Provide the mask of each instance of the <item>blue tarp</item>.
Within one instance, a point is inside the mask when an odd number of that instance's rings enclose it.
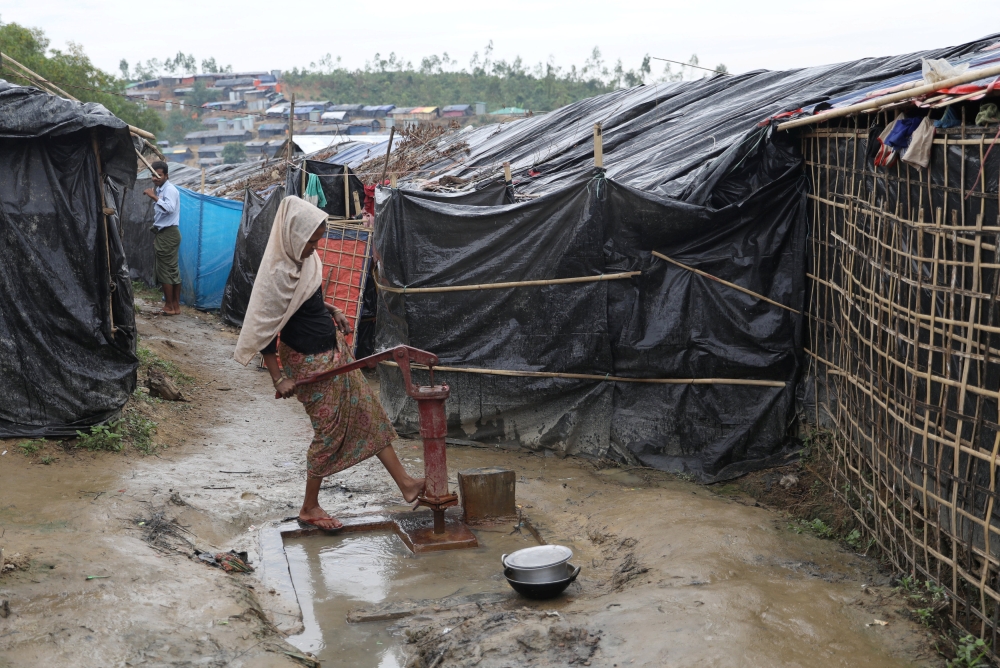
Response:
[[[220,308],[224,289],[232,265],[236,238],[242,216],[243,202],[208,196],[180,187],[180,230],[182,238],[179,255],[179,261],[182,284],[181,300],[184,304],[205,310]]]

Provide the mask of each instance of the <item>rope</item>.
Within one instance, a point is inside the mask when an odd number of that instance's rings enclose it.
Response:
[[[786,386],[785,381],[776,381],[749,379],[715,378],[683,379],[619,377],[609,375],[525,371],[503,370],[442,366],[433,366],[434,371],[465,373],[514,377],[554,378],[616,382],[628,382],[652,384],[695,385],[738,385],[772,387],[778,387],[782,388]],[[425,370],[429,369],[425,365],[411,364],[411,368]],[[383,361],[379,364],[396,367],[397,363],[390,361]]]
[[[602,274],[598,276],[576,277],[571,278],[523,281],[454,286],[447,286],[416,288],[388,286],[382,284],[376,280],[376,285],[381,291],[403,294],[432,293],[452,292],[509,288],[582,283],[587,282],[598,282],[627,279],[642,273],[638,271],[610,274]]]

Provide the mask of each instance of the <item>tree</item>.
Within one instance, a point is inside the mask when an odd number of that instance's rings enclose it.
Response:
[[[220,95],[220,91],[211,88],[207,88],[202,81],[196,81],[193,87],[193,91],[188,95],[186,105],[194,106],[194,112],[199,115],[202,113],[202,105],[208,102],[216,101]]]
[[[127,123],[155,133],[163,127],[159,114],[143,105],[124,98],[125,80],[95,67],[78,44],[69,43],[66,51],[51,49],[49,40],[41,29],[28,28],[15,23],[0,23],[0,51],[37,73],[80,101],[99,103]],[[22,85],[37,85],[6,65],[2,71],[2,76]]]
[[[244,144],[235,142],[225,144],[222,154],[223,160],[225,164],[232,164],[244,162],[246,161],[246,150]]]

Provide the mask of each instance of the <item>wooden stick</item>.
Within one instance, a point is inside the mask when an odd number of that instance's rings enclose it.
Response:
[[[359,214],[362,210],[362,206],[361,206],[358,192],[355,189],[352,193],[355,210]]]
[[[0,52],[0,62],[6,62],[14,66],[25,73],[45,90],[50,93],[54,91],[56,95],[73,101],[80,102],[76,98],[61,89],[51,82],[39,75],[4,53]]]
[[[791,307],[785,305],[745,288],[711,275],[705,272],[681,263],[653,250],[651,254],[657,257],[677,266],[709,279],[753,297],[797,314],[801,314],[801,312]]]
[[[504,176],[504,180],[507,185],[510,185],[512,181],[510,162],[503,162]]]
[[[782,381],[776,381],[749,379],[707,378],[694,379],[640,378],[593,374],[585,374],[550,372],[523,371],[441,366],[433,366],[434,371],[452,372],[515,377],[550,378],[557,378],[614,382],[630,382],[652,384],[705,385],[717,384],[774,387],[785,387],[786,383]],[[393,361],[383,361],[379,363],[389,366],[399,366]],[[428,369],[425,365],[411,364],[411,368]]]
[[[376,280],[376,286],[386,292],[405,294],[437,293],[527,287],[595,282],[626,279],[643,273],[639,271],[592,276],[542,280],[537,280],[454,286],[448,286],[417,288],[412,288],[388,286],[382,284]]]
[[[389,164],[390,154],[392,149],[395,130],[395,125],[390,130],[390,132],[382,175],[378,185],[380,186],[384,185]]]
[[[877,98],[820,113],[807,117],[793,120],[778,124],[777,130],[787,130],[846,116],[862,111],[879,107],[894,102],[916,97],[966,83],[993,76],[1000,75],[1000,65],[970,70],[958,76],[935,83],[922,85],[912,89],[901,91]]]
[[[200,191],[203,195],[205,192],[206,170],[206,168],[202,166],[201,171],[201,186]]]
[[[594,163],[596,168],[603,168],[603,150],[602,127],[600,122],[594,124],[593,134],[594,138]]]
[[[350,207],[349,180],[349,174],[347,165],[345,164],[343,167],[344,202],[345,206],[345,219],[350,219],[351,217]]]
[[[290,164],[293,156],[294,126],[295,93],[292,93],[290,104],[289,120],[287,136],[288,138],[286,150],[286,158]]]
[[[113,296],[115,288],[110,258],[110,247],[108,217],[103,178],[103,173],[97,131],[91,130],[92,147],[94,152],[97,170],[99,193],[101,205],[101,215],[103,222],[108,276],[109,304],[109,317],[111,333],[113,337],[118,331],[114,324],[113,311]]]
[[[151,164],[139,150],[135,149],[136,153],[140,159],[146,166],[150,170],[151,176],[156,174]]]

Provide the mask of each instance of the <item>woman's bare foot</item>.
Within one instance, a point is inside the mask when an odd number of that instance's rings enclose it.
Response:
[[[304,505],[298,516],[300,521],[328,531],[342,528],[342,523],[338,520],[328,515],[319,505],[308,509]]]
[[[400,486],[400,490],[403,494],[404,499],[407,503],[411,503],[416,500],[419,495],[424,491],[425,485],[425,478],[420,478],[418,479],[410,477],[408,481],[404,481]]]

